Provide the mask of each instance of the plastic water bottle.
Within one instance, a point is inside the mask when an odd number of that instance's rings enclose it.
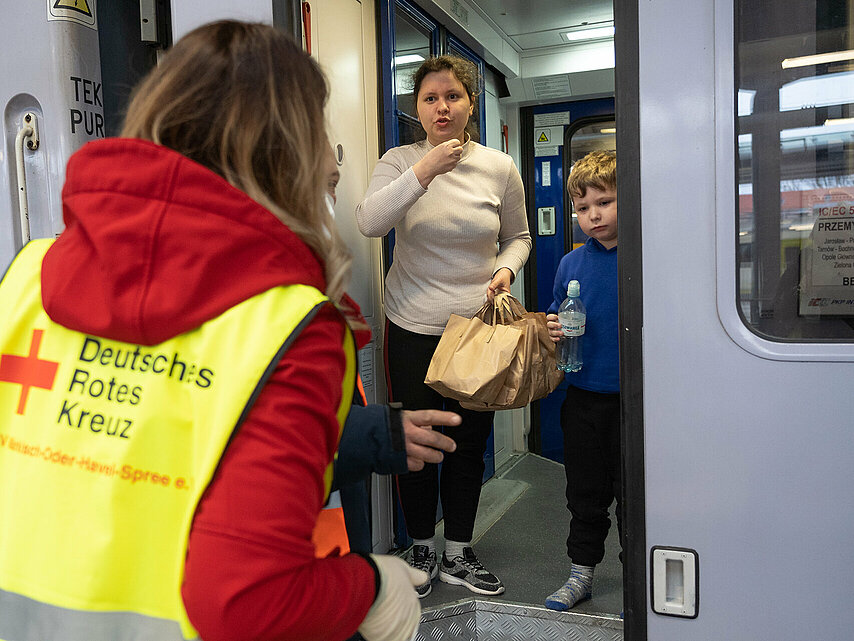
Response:
[[[558,317],[562,327],[563,335],[557,346],[556,357],[558,369],[567,372],[578,372],[582,367],[583,362],[582,355],[582,338],[585,332],[586,322],[586,309],[580,298],[580,283],[576,280],[571,280],[568,285],[567,292],[567,297],[560,306],[558,310]]]

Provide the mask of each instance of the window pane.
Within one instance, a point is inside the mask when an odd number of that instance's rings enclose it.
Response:
[[[413,75],[423,61],[430,57],[430,35],[406,12],[396,5],[395,10],[394,34],[395,40],[394,63],[394,89],[397,101],[397,107],[399,111],[414,116],[416,115],[413,92]]]
[[[614,120],[598,122],[581,127],[571,134],[570,143],[570,164],[574,163],[593,151],[616,151],[616,124]]]
[[[470,134],[472,141],[483,143],[480,130],[480,117],[484,104],[484,93],[482,90],[475,101],[473,114],[470,118],[467,130]],[[483,66],[480,60],[461,47],[457,45],[455,41],[449,38],[448,47],[448,54],[469,60],[478,68],[478,73],[482,83],[484,82],[483,76]]]
[[[398,120],[398,126],[399,144],[404,145],[413,143],[422,140],[426,138],[426,134],[423,128],[417,120],[413,118],[409,118],[399,115]]]
[[[745,322],[758,333],[777,340],[833,340],[854,341],[854,34],[850,4],[842,0],[793,0],[783,3],[769,3],[764,0],[739,0],[738,4],[736,49],[738,224],[737,274],[739,303]]]

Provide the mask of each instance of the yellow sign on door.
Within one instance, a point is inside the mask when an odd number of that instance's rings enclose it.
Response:
[[[47,0],[48,8],[48,19],[75,22],[93,28],[97,29],[95,9],[96,0]]]
[[[89,7],[87,0],[56,0],[54,7],[56,9],[67,9],[77,11],[87,16],[92,17],[92,13]]]

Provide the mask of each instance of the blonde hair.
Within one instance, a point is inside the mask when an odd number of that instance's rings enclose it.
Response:
[[[326,79],[317,64],[285,33],[267,25],[226,20],[201,26],[182,38],[135,90],[120,135],[148,140],[170,148],[210,169],[273,213],[308,245],[324,263],[328,297],[337,303],[347,287],[352,257],[338,234],[323,201],[327,181],[324,150],[329,146],[323,113],[328,93]]]
[[[567,191],[571,197],[584,197],[589,187],[604,191],[608,189],[616,189],[616,156],[615,152],[595,151],[589,153],[573,165],[567,183]]]

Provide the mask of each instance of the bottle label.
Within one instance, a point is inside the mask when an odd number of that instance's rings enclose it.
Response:
[[[577,314],[568,319],[561,319],[561,326],[564,337],[576,337],[581,336],[585,333],[586,321],[586,315]]]

